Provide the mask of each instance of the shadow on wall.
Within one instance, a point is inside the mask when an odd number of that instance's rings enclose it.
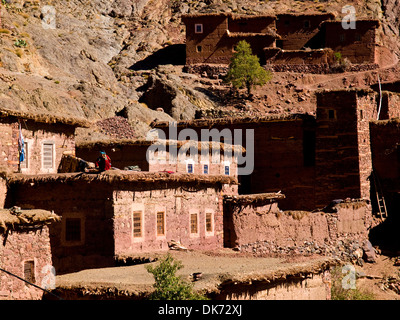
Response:
[[[186,55],[186,44],[173,44],[175,45],[170,45],[155,52],[149,56],[142,60],[137,62],[128,69],[136,71],[143,70],[150,70],[155,68],[160,65],[165,65],[169,64],[176,65],[185,65]]]

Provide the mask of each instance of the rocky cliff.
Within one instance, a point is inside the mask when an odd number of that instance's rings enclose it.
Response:
[[[182,72],[185,58],[185,29],[180,19],[183,13],[222,11],[244,13],[260,13],[330,11],[342,17],[341,6],[350,4],[355,6],[358,18],[377,18],[381,20],[380,43],[397,52],[400,23],[398,19],[398,0],[307,1],[215,0],[74,0],[65,1],[13,0],[2,0],[1,9],[0,44],[0,102],[3,107],[41,113],[46,112],[84,118],[94,121],[119,116],[127,118],[139,136],[144,136],[153,120],[190,119],[196,117],[264,113],[299,112],[313,112],[313,90],[323,87],[342,86],[363,86],[375,81],[379,70],[360,74],[318,75],[276,73],[270,83],[257,91],[252,102],[229,96],[229,87],[217,79],[211,79]],[[391,65],[391,69],[382,70],[382,79],[396,78],[397,68]],[[79,131],[85,139],[101,135],[101,130]],[[45,6],[51,6],[55,12],[47,11]]]

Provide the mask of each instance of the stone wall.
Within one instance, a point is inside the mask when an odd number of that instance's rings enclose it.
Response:
[[[44,226],[41,230],[26,232],[22,232],[14,231],[9,233],[4,246],[4,235],[0,235],[0,267],[22,278],[25,278],[24,271],[24,265],[27,260],[33,262],[34,278],[33,283],[43,288],[42,281],[50,277],[50,273],[44,267],[50,268],[52,264],[50,243],[48,227]],[[23,300],[21,299],[32,300],[41,299],[43,294],[42,290],[29,285],[22,281],[3,272],[0,272],[0,300],[4,299]]]
[[[369,120],[376,116],[376,107],[375,94],[371,92],[337,90],[317,93],[317,120],[316,143],[316,208],[322,208],[335,199],[369,197],[369,181],[366,180],[370,173],[372,167],[369,144]]]
[[[21,130],[24,141],[29,146],[25,153],[28,168],[22,167],[21,172],[29,174],[48,173],[52,173],[56,172],[62,156],[64,152],[74,153],[75,148],[74,131],[74,127],[65,125],[59,123],[55,124],[44,124],[26,120],[21,122]],[[0,166],[4,166],[9,168],[14,171],[18,171],[19,155],[18,148],[19,128],[17,122],[5,119],[1,119],[0,124]],[[43,159],[42,150],[44,142],[53,144],[53,167],[47,169],[43,168]]]
[[[322,32],[324,33],[325,47],[330,48],[336,52],[340,52],[343,58],[349,59],[351,63],[363,64],[364,63],[376,63],[377,61],[375,46],[376,46],[376,21],[356,20],[356,29],[343,29],[341,21],[323,23]]]
[[[285,211],[269,211],[267,207],[250,208],[250,206],[245,210],[239,211],[239,208],[228,213],[231,217],[234,230],[235,245],[239,250],[244,251],[272,254],[306,254],[342,255],[341,248],[345,253],[362,246],[363,241],[367,240],[369,229],[373,223],[370,205],[363,201],[349,201],[336,205],[331,212]],[[343,246],[350,246],[348,249]]]
[[[189,249],[200,249],[209,250],[223,247],[222,198],[214,188],[201,189],[194,193],[182,189],[153,190],[140,192],[126,191],[114,191],[113,197],[114,219],[115,254],[123,256],[135,255],[141,252],[168,250],[168,243],[172,240],[178,241],[185,247]],[[139,211],[143,215],[142,236],[137,238],[133,237],[132,212]],[[165,216],[165,233],[159,236],[157,232],[157,215],[161,211]],[[198,223],[197,228],[197,233],[191,233],[190,214],[197,214]],[[206,232],[206,213],[211,213],[212,221],[211,232]]]

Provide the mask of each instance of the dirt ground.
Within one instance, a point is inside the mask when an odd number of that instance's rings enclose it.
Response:
[[[357,266],[356,269],[357,271],[366,275],[365,277],[361,277],[356,280],[356,287],[360,289],[373,294],[376,300],[400,300],[400,294],[398,294],[393,290],[387,288],[388,279],[396,279],[395,282],[400,283],[400,266],[394,266],[395,259],[384,255],[378,255],[375,263],[366,263],[361,267]]]

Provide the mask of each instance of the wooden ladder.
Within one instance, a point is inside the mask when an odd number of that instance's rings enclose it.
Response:
[[[387,213],[387,209],[385,199],[383,195],[382,187],[379,179],[375,171],[372,171],[374,185],[379,213],[379,215],[382,221],[383,221],[387,218],[388,214]]]

